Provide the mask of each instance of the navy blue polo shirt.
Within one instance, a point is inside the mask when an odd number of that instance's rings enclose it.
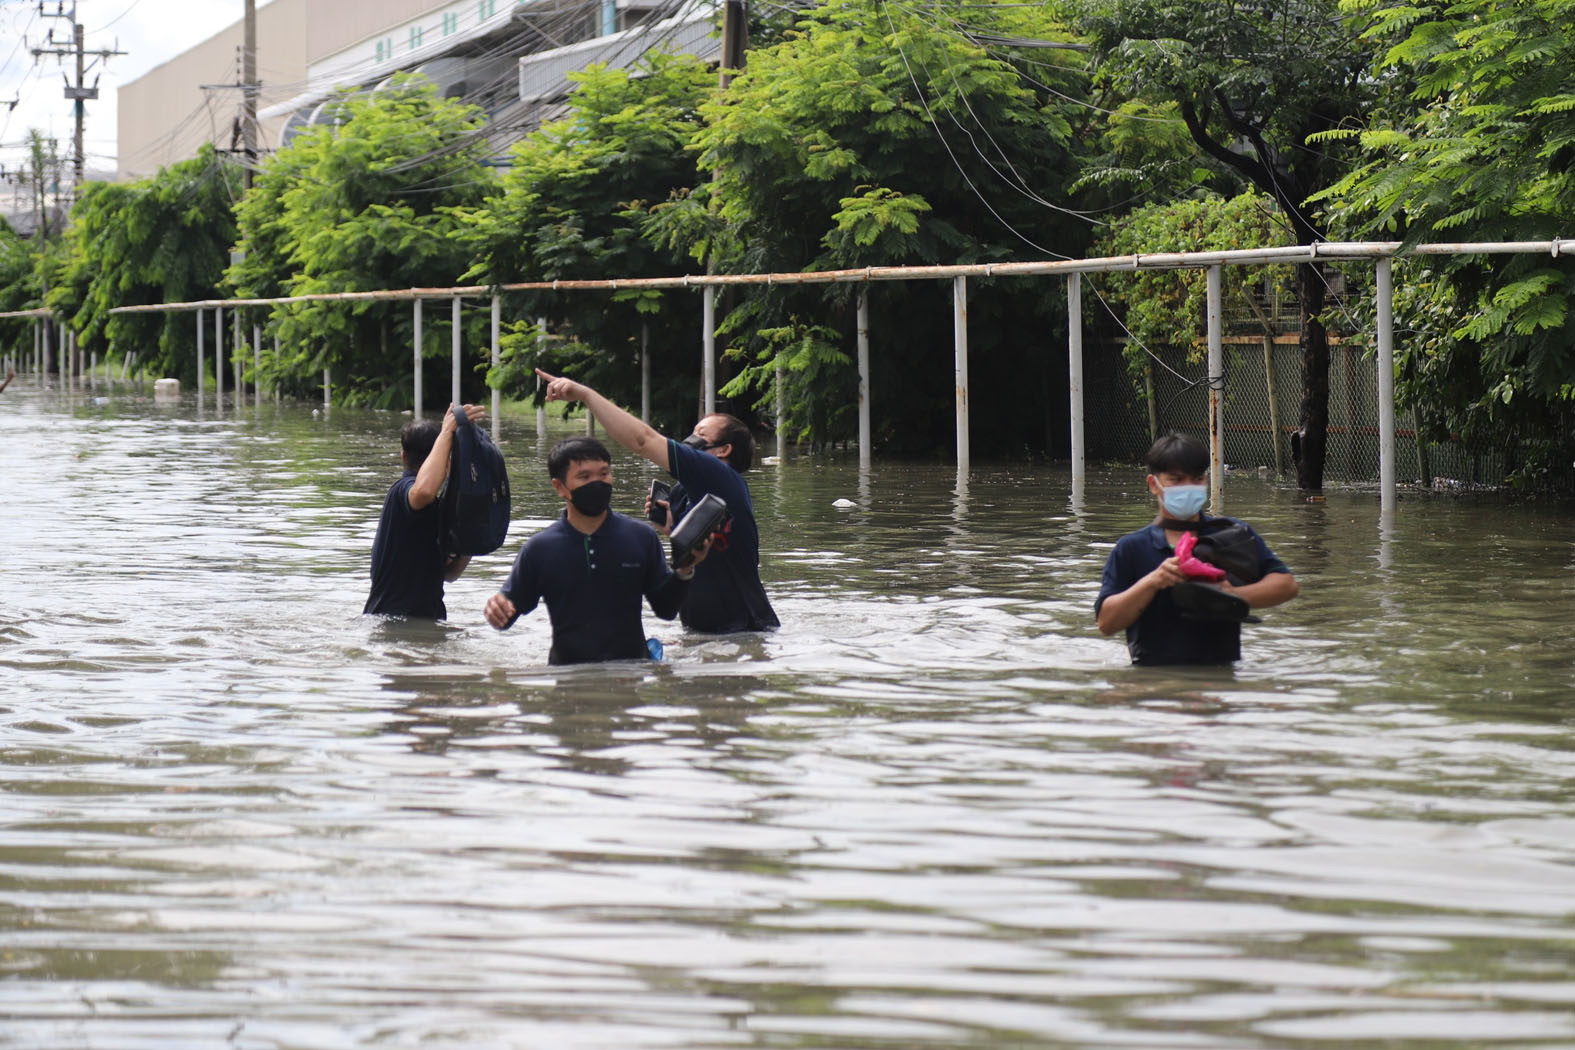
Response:
[[[764,630],[781,626],[759,577],[759,536],[748,486],[742,475],[726,461],[706,452],[668,439],[670,473],[680,484],[673,489],[671,504],[675,523],[696,502],[711,493],[726,501],[730,516],[705,560],[699,564],[680,612],[683,625],[693,630],[710,633],[727,633]]]
[[[415,471],[408,471],[387,490],[371,555],[371,589],[363,613],[445,619],[444,590],[445,557],[439,542],[441,515],[437,500],[419,511],[409,507],[408,494],[416,479]]]
[[[641,617],[642,595],[660,619],[672,620],[689,586],[669,570],[659,536],[648,524],[611,511],[596,532],[587,536],[569,524],[566,515],[529,539],[518,554],[502,592],[523,616],[545,600],[553,629],[549,663],[564,664],[649,658]]]
[[[1146,665],[1230,663],[1240,658],[1240,623],[1184,618],[1168,588],[1158,591],[1138,619],[1125,629],[1128,648],[1134,664]],[[1105,598],[1124,592],[1174,554],[1161,525],[1153,524],[1121,537],[1108,557],[1095,607],[1096,618]],[[1263,574],[1290,572],[1249,525]],[[1204,516],[1203,521],[1245,524],[1234,518]]]

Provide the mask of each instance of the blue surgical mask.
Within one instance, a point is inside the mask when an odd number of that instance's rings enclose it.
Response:
[[[1209,497],[1208,486],[1195,484],[1166,486],[1162,488],[1162,504],[1167,514],[1176,519],[1188,519],[1199,513],[1207,502]]]

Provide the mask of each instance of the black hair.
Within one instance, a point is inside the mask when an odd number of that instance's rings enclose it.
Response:
[[[722,421],[719,438],[714,445],[724,445],[731,444],[732,448],[727,458],[730,465],[737,471],[741,473],[750,469],[753,461],[753,438],[746,424],[736,417],[725,413],[714,413],[713,417]]]
[[[1151,474],[1177,473],[1192,477],[1208,474],[1210,465],[1209,452],[1200,442],[1189,436],[1174,432],[1170,432],[1158,438],[1145,455],[1143,461]]]
[[[428,419],[416,419],[404,424],[400,433],[402,453],[410,469],[418,470],[430,453],[441,431],[440,421]]]
[[[611,457],[605,445],[597,439],[589,436],[572,436],[559,441],[550,452],[547,461],[549,476],[554,480],[565,481],[570,465],[575,462],[588,461],[611,462]]]

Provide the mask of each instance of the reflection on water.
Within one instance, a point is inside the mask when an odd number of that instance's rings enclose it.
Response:
[[[1230,510],[1254,521],[1303,582],[1303,596],[1250,628],[1236,669],[1137,669],[1091,623],[1105,553],[1148,513],[1136,470],[1094,471],[1077,493],[1063,468],[982,469],[796,460],[753,474],[768,584],[785,629],[770,635],[706,640],[648,618],[669,653],[664,663],[549,668],[544,614],[494,633],[479,616],[523,538],[555,512],[530,409],[500,427],[514,473],[516,536],[449,589],[449,624],[386,623],[359,617],[376,514],[395,469],[398,416],[292,407],[162,408],[119,392],[105,405],[14,385],[0,401],[0,782],[7,805],[0,835],[0,1046],[146,1048],[460,1047],[1569,1046],[1575,1043],[1572,706],[1575,550],[1568,507],[1490,507],[1410,498],[1381,523],[1373,493],[1334,492],[1320,505],[1252,480],[1229,483]],[[620,458],[621,505],[632,511],[651,468]]]

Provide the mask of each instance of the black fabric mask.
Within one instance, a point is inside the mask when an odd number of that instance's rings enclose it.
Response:
[[[693,433],[683,439],[681,443],[686,446],[702,450],[708,450],[716,446],[711,443],[703,436],[697,433]]]
[[[570,501],[576,510],[588,517],[597,517],[609,509],[612,495],[612,484],[602,481],[589,481],[572,490],[570,494]]]

